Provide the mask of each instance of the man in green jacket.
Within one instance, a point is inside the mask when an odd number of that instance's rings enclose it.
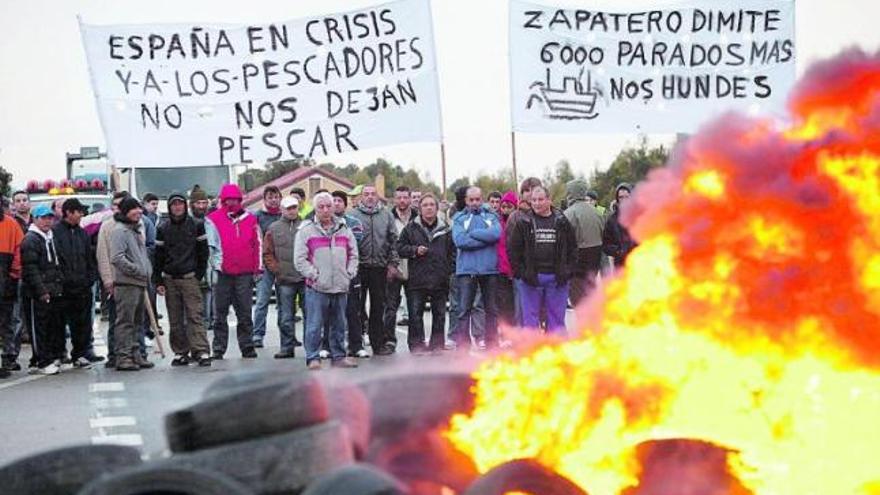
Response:
[[[593,290],[600,267],[602,251],[602,242],[604,227],[604,220],[597,210],[587,198],[588,192],[587,184],[581,180],[574,180],[566,183],[566,195],[569,206],[564,213],[574,229],[577,245],[577,258],[573,271],[570,289],[570,301],[576,306],[587,295]]]

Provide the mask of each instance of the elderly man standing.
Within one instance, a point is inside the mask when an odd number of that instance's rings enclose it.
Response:
[[[602,243],[604,227],[604,220],[597,210],[588,199],[588,186],[583,180],[574,180],[566,183],[566,194],[569,206],[564,213],[574,230],[577,244],[577,258],[574,264],[569,297],[573,305],[579,304],[585,296],[593,290],[600,267],[602,252]]]
[[[351,214],[363,224],[364,234],[358,245],[359,259],[359,277],[361,281],[363,304],[369,295],[369,315],[368,332],[374,355],[390,355],[396,351],[396,339],[392,332],[388,335],[384,326],[384,313],[388,281],[401,277],[398,267],[398,258],[395,247],[398,235],[393,215],[379,202],[379,196],[375,185],[365,185],[363,189],[361,203]]]
[[[302,221],[299,217],[299,199],[291,195],[280,202],[282,215],[281,219],[271,224],[265,234],[263,245],[263,260],[268,272],[272,274],[275,282],[277,298],[277,303],[280,309],[280,315],[278,324],[280,332],[280,351],[274,357],[278,359],[293,358],[295,354],[295,348],[298,343],[295,335],[294,308],[296,294],[303,292],[303,277],[296,269],[294,265],[294,239]]]
[[[122,200],[119,206],[119,212],[114,215],[115,224],[109,235],[110,258],[113,274],[113,296],[116,302],[115,354],[116,358],[116,371],[136,371],[142,368],[152,368],[153,364],[147,361],[142,355],[138,341],[138,328],[144,320],[145,312],[146,293],[152,273],[152,269],[147,250],[141,221],[142,209],[137,199],[129,196]]]
[[[227,321],[230,305],[234,306],[237,322],[237,333],[239,349],[243,358],[257,358],[253,343],[252,296],[255,279],[262,271],[261,233],[257,218],[242,207],[242,192],[236,184],[224,184],[220,192],[220,208],[207,216],[206,225],[210,250],[210,277],[217,280],[214,286],[214,322],[213,359],[222,360],[228,345],[229,330]]]
[[[483,204],[482,191],[477,187],[470,187],[465,195],[466,208],[455,215],[453,221],[453,240],[458,250],[456,266],[456,280],[459,292],[458,319],[453,338],[459,350],[465,350],[470,340],[469,323],[473,310],[478,287],[482,295],[485,313],[485,342],[487,347],[496,347],[498,342],[496,296],[496,287],[498,271],[497,250],[496,246],[501,236],[501,228],[499,218]]]
[[[321,369],[319,352],[325,322],[329,320],[329,334],[331,365],[338,367],[352,368],[358,366],[352,358],[346,356],[345,342],[346,334],[346,303],[350,282],[358,274],[358,252],[356,240],[344,219],[333,214],[333,197],[328,193],[319,193],[313,199],[315,214],[314,220],[306,220],[296,235],[294,251],[294,266],[306,278],[306,325],[305,338],[306,362],[309,370]]]

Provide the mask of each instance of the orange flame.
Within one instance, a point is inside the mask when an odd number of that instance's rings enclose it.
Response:
[[[880,494],[880,265],[880,57],[853,51],[813,67],[793,92],[790,103],[794,124],[780,132],[770,123],[727,114],[679,148],[669,167],[653,172],[623,211],[624,220],[642,244],[630,255],[626,270],[595,295],[597,310],[575,340],[538,346],[520,355],[501,355],[477,370],[475,411],[454,417],[446,435],[483,470],[516,458],[531,457],[563,474],[593,495],[616,494],[638,487],[643,470],[636,449],[647,442],[673,438],[701,440],[729,450],[727,466],[746,490],[758,494]]]

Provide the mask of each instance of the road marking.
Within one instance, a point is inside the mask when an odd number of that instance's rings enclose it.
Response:
[[[127,399],[116,397],[111,398],[91,398],[90,403],[97,409],[103,409],[124,408],[128,406]]]
[[[29,375],[18,379],[0,384],[0,390],[8,388],[40,379],[46,377],[46,375]]]
[[[89,384],[89,390],[91,393],[114,392],[123,392],[125,389],[124,383],[120,382],[101,382],[97,383]]]
[[[125,426],[133,426],[137,424],[136,418],[132,416],[107,416],[103,417],[91,418],[89,421],[90,427],[94,429],[103,428],[109,428]]]
[[[94,445],[105,445],[109,444],[113,445],[134,446],[143,446],[143,437],[139,434],[118,434],[114,435],[103,435],[93,436],[90,442]]]

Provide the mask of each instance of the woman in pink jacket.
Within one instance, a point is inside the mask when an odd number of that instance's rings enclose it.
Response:
[[[509,191],[502,196],[498,211],[502,232],[501,238],[497,244],[497,253],[499,274],[496,294],[498,295],[497,306],[500,321],[509,326],[519,325],[515,320],[515,299],[513,277],[513,271],[510,264],[506,247],[507,231],[507,226],[510,215],[518,206],[518,198],[515,192]]]

